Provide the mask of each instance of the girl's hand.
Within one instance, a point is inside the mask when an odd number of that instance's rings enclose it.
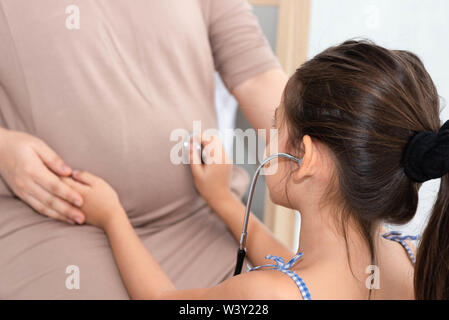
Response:
[[[86,171],[73,171],[72,178],[63,178],[63,181],[71,187],[78,191],[83,197],[84,203],[81,209],[86,216],[86,223],[105,229],[108,223],[123,214],[126,214],[120,202],[117,194],[113,188],[104,180]]]
[[[190,166],[194,180],[194,185],[203,198],[212,206],[213,206],[216,201],[221,201],[229,195],[231,194],[230,187],[230,183],[232,171],[232,162],[226,155],[223,147],[218,137],[213,135],[210,139],[200,141],[203,147],[203,157],[205,164],[201,164],[201,160],[198,153],[193,151],[194,149],[191,142],[190,153]]]

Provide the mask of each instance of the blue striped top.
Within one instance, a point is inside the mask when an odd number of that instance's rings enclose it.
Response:
[[[298,288],[304,300],[312,300],[310,292],[307,286],[303,280],[300,276],[290,269],[304,254],[301,252],[296,255],[289,261],[285,263],[282,257],[270,255],[268,255],[264,258],[275,261],[275,263],[251,268],[248,266],[247,272],[261,269],[262,268],[269,268],[273,270],[278,270],[284,273],[290,277],[294,281]],[[382,235],[383,238],[400,243],[404,247],[408,254],[412,263],[415,265],[416,259],[410,247],[406,242],[406,240],[419,240],[420,236],[403,236],[400,232],[396,231],[392,231]]]

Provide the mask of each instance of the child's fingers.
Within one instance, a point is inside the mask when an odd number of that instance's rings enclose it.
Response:
[[[229,159],[227,158],[226,153],[219,137],[215,135],[209,137],[207,144],[204,144],[205,153],[207,154],[206,160],[207,158],[208,162],[209,163],[224,164],[229,163]]]
[[[201,135],[200,140],[201,138],[201,145],[204,147],[211,143],[213,143],[215,139],[215,137],[214,135],[210,135],[204,134],[205,135]]]
[[[72,174],[73,178],[87,185],[91,185],[90,186],[94,184],[96,180],[96,177],[90,173],[86,171],[82,171],[74,170]]]
[[[222,164],[226,163],[226,155],[223,144],[222,144],[220,139],[218,136],[214,136],[213,139],[212,146],[213,144],[214,151],[216,152],[215,156],[217,162],[218,160],[220,164]]]
[[[79,192],[82,194],[86,191],[87,191],[89,187],[84,184],[82,184],[69,177],[62,177],[61,180],[68,185],[78,192]]]

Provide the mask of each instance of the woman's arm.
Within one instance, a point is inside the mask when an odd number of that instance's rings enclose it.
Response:
[[[269,133],[272,126],[272,121],[275,109],[279,106],[284,88],[288,79],[284,72],[279,68],[275,68],[254,76],[235,87],[232,91],[233,96],[236,98],[241,109],[251,124],[255,129],[266,129],[267,133],[267,141],[269,141]]]

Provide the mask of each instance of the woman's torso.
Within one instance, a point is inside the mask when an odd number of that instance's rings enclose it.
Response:
[[[67,29],[67,18],[70,26],[73,11],[65,12],[70,3],[56,0],[43,0],[34,6],[25,0],[0,0],[0,34],[1,40],[0,59],[0,126],[31,133],[44,141],[60,155],[71,167],[90,171],[108,181],[117,191],[134,225],[142,225],[150,222],[154,228],[187,216],[203,205],[194,189],[188,166],[171,164],[169,151],[178,141],[170,141],[170,133],[177,128],[192,130],[193,120],[201,120],[203,129],[215,126],[214,95],[214,66],[209,44],[207,29],[200,2],[195,0],[182,1],[172,0],[158,1],[136,0],[131,2],[124,0],[81,0],[74,3],[79,9],[79,29]],[[0,195],[12,195],[3,183],[0,187]]]

